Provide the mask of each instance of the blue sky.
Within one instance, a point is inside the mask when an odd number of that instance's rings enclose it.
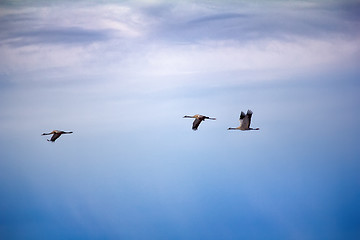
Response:
[[[70,1],[2,1],[0,7],[0,235],[7,239],[358,239],[360,235],[359,120],[360,4],[356,1],[147,1],[74,2]],[[255,132],[226,131],[227,127],[237,127],[240,111],[253,110],[252,125],[261,129]],[[191,130],[192,120],[181,117],[197,113],[215,117],[217,121],[204,121],[196,132]],[[51,144],[40,134],[55,129],[74,131],[72,135],[63,136]]]

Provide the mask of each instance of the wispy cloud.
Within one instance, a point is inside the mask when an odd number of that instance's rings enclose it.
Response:
[[[9,43],[18,47],[21,46],[25,46],[37,44],[63,44],[67,45],[68,44],[72,45],[79,44],[88,44],[100,41],[107,39],[107,31],[95,31],[78,28],[61,28],[53,29],[55,28],[37,30],[25,32],[8,37],[14,40]]]
[[[63,55],[69,62],[69,67],[73,66],[73,57],[83,64],[94,63],[105,70],[117,63],[122,65],[122,69],[132,67],[124,65],[124,60],[133,65],[138,65],[153,72],[159,72],[162,67],[167,74],[184,72],[214,71],[279,68],[290,69],[296,67],[290,59],[296,59],[298,68],[335,61],[343,62],[345,58],[358,50],[356,42],[359,37],[355,28],[359,22],[349,21],[330,9],[321,9],[322,4],[308,3],[293,5],[279,2],[267,5],[266,11],[257,5],[244,3],[232,5],[232,8],[224,6],[197,4],[190,2],[179,4],[158,5],[154,3],[150,6],[144,7],[141,3],[131,4],[125,2],[118,4],[85,6],[77,3],[69,10],[56,5],[38,8],[30,7],[17,10],[4,9],[1,17],[3,21],[1,35],[0,50],[7,60],[2,64],[2,72],[10,72],[10,68],[3,69],[7,65],[15,66],[18,61],[25,70],[42,66],[52,68],[58,66],[52,61],[33,64],[33,59],[50,59],[54,56]],[[345,5],[342,11],[349,11]],[[84,52],[74,56],[74,52]],[[65,66],[66,61],[60,65]]]
[[[251,82],[267,82],[280,79],[296,79],[293,77],[309,72],[316,72],[356,65],[359,58],[359,19],[352,17],[353,9],[344,4],[339,12],[335,10],[340,4],[327,4],[323,2],[297,2],[291,3],[275,2],[259,4],[243,2],[227,4],[188,1],[184,2],[161,3],[156,1],[152,3],[123,1],[106,4],[97,4],[67,3],[66,8],[60,3],[39,6],[25,5],[18,7],[2,7],[0,17],[3,23],[0,27],[0,78],[2,90],[12,84],[23,89],[33,89],[39,96],[45,93],[45,89],[61,89],[71,95],[80,92],[84,98],[90,99],[94,96],[105,96],[107,103],[117,99],[126,102],[133,101],[132,96],[142,97],[147,94],[171,92],[175,94],[180,89],[196,87],[209,88],[216,87],[227,88]],[[86,116],[93,115],[89,110]]]

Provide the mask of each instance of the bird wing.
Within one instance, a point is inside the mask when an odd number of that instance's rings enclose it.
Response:
[[[244,129],[248,129],[250,126],[252,114],[253,112],[250,110],[248,110],[246,115],[245,115],[243,119],[242,126]]]
[[[240,128],[243,124],[243,121],[245,117],[246,116],[244,112],[241,111],[240,118],[239,117],[240,124]]]
[[[55,140],[59,138],[61,135],[61,133],[54,133],[50,140],[50,141],[55,142]]]
[[[193,127],[192,128],[193,130],[197,130],[198,127],[202,121],[202,119],[196,118],[193,123]]]

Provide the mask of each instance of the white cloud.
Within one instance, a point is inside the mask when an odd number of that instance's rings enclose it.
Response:
[[[253,23],[257,31],[262,30],[267,34],[267,29],[258,29],[259,21],[253,21],[256,16],[263,20],[267,18],[259,14],[259,9],[252,6],[239,12],[250,14],[252,18],[244,17],[234,18],[234,14],[217,15],[215,6],[209,8],[206,4],[198,5],[190,2],[176,5],[169,5],[161,11],[149,6],[159,6],[154,3],[147,5],[149,8],[146,12],[140,2],[136,4],[127,4],[90,5],[76,4],[71,8],[60,5],[35,8],[20,8],[17,12],[12,9],[8,13],[28,16],[32,20],[29,25],[25,20],[17,25],[15,38],[5,40],[0,47],[0,53],[3,57],[0,61],[0,71],[7,74],[17,74],[58,69],[69,74],[102,74],[136,79],[140,76],[144,76],[145,82],[158,76],[174,76],[194,74],[209,74],[214,72],[239,71],[243,73],[242,79],[253,78],[250,74],[256,72],[256,78],[267,79],[304,71],[308,71],[335,65],[348,61],[355,53],[359,52],[358,41],[359,37],[356,35],[351,38],[342,37],[342,33],[329,35],[300,35],[295,31],[286,32],[291,26],[282,25],[286,37],[278,38],[272,36],[245,41],[233,34],[229,39],[209,38],[192,40],[181,36],[187,33],[187,28],[192,27],[188,22],[196,17],[219,23],[223,20],[232,21],[237,24],[243,21],[247,24]],[[43,29],[54,29],[55,34],[58,29],[90,30],[94,33],[98,33],[105,38],[76,43],[73,38],[67,39],[66,36],[71,36],[72,32],[62,32],[58,34],[66,34],[63,45],[60,41],[52,42],[53,38],[49,38],[45,45],[42,38],[48,38],[52,32],[48,32],[32,41],[21,45],[11,45],[11,42],[21,43],[27,36],[23,36],[21,32]],[[194,32],[208,36],[203,27],[195,25]],[[299,20],[299,14],[285,14],[284,17]],[[173,35],[177,30],[178,40],[169,37],[169,32]],[[230,10],[227,8],[219,8],[220,13]],[[155,16],[156,11],[160,11],[164,16]],[[192,7],[187,12],[185,4]],[[289,8],[293,10],[297,5],[290,5]],[[245,30],[252,32],[250,25]],[[215,29],[206,29],[206,31],[218,31]],[[240,29],[228,30],[231,33]],[[287,19],[291,25],[295,22]],[[274,76],[268,76],[270,71]],[[274,23],[278,24],[278,17]],[[87,31],[82,39],[86,38]],[[6,12],[1,14],[6,17]],[[330,18],[326,14],[325,19]]]
[[[324,68],[336,66],[349,61],[354,53],[360,50],[356,40],[336,39],[329,40],[321,39],[298,38],[293,41],[269,40],[260,40],[244,44],[233,41],[208,41],[197,44],[181,45],[170,45],[153,47],[150,51],[146,53],[146,63],[141,66],[148,75],[163,76],[187,75],[195,73],[208,74],[220,72],[237,71],[244,73],[241,79],[248,80],[246,75],[256,72],[256,76],[263,80],[268,80],[275,76],[268,76],[269,72],[273,72],[276,77],[281,73],[285,76],[305,71],[317,71]]]
[[[260,40],[244,44],[234,41],[209,41],[196,44],[163,44],[155,43],[147,45],[130,44],[125,46],[115,41],[108,41],[104,43],[96,43],[85,46],[26,46],[18,48],[1,48],[2,55],[1,70],[10,74],[19,71],[23,73],[59,69],[66,72],[58,74],[67,76],[70,70],[74,75],[83,74],[88,76],[102,74],[106,76],[126,76],[132,78],[144,77],[144,83],[158,76],[177,76],[193,74],[207,74],[231,71],[238,71],[244,74],[241,79],[247,81],[247,77],[252,78],[251,74],[256,72],[255,76],[261,80],[268,80],[281,74],[286,75],[307,71],[315,71],[329,67],[340,66],[345,62],[349,62],[355,53],[359,52],[360,48],[356,40],[338,39],[321,39],[297,38],[292,41],[270,40]],[[273,72],[274,76],[268,76],[269,72]]]

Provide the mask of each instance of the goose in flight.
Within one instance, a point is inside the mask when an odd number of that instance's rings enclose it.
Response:
[[[205,116],[197,114],[193,116],[187,116],[187,115],[182,118],[195,118],[195,120],[194,120],[192,129],[195,131],[199,128],[198,127],[202,121],[206,120],[204,119],[216,120],[216,118],[212,118]]]
[[[53,134],[50,140],[48,138],[47,141],[55,142],[55,140],[59,138],[62,134],[70,134],[74,132],[68,132],[57,130],[53,130],[52,132],[48,133],[44,133],[41,135],[49,135]]]
[[[250,110],[248,110],[246,116],[244,112],[241,112],[239,120],[240,122],[240,126],[235,128],[228,128],[228,130],[259,130],[259,128],[250,128],[251,119],[253,112]]]

